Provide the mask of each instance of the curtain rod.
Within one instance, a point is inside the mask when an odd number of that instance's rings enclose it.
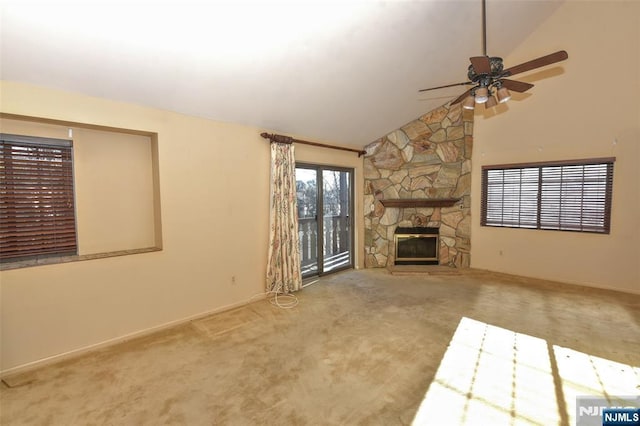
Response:
[[[271,134],[264,132],[260,134],[263,138],[268,139],[272,142],[283,143],[289,144],[296,143],[327,148],[348,151],[357,153],[359,157],[365,154],[367,151],[354,149],[350,148],[319,143],[313,142],[297,139],[287,136],[276,134]]]

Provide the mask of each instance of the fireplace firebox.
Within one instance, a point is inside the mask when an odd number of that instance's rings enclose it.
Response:
[[[397,227],[394,233],[395,251],[395,265],[439,265],[438,257],[439,247],[439,228],[429,227]]]

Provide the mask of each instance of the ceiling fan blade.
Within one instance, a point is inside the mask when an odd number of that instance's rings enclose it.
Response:
[[[477,57],[471,57],[470,60],[474,70],[476,74],[490,74],[491,70],[490,61],[488,56],[479,56]]]
[[[472,89],[470,89],[466,91],[457,98],[451,102],[451,105],[453,105],[460,102],[466,98],[470,94]]]
[[[534,87],[534,85],[529,83],[518,81],[505,79],[501,79],[502,85],[508,89],[517,92],[521,93],[526,91]]]
[[[569,57],[566,51],[562,50],[545,56],[540,57],[504,70],[503,74],[506,76],[510,76],[537,68],[549,65],[558,62],[565,60]]]
[[[439,89],[444,88],[452,87],[457,86],[474,84],[471,82],[460,82],[462,83],[457,83],[428,88],[424,89],[420,89],[419,92],[421,92]]]

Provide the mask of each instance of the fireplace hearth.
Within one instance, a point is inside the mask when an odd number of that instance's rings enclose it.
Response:
[[[395,252],[395,265],[439,265],[438,255],[439,243],[439,228],[429,227],[397,227],[394,232]]]

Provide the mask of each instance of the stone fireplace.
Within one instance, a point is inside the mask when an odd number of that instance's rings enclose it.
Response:
[[[462,109],[460,104],[452,106],[447,104],[424,115],[365,147],[364,171],[365,175],[365,267],[387,267],[397,264],[396,258],[404,253],[398,253],[395,242],[398,228],[427,228],[438,229],[437,264],[459,267],[470,267],[470,202],[473,111]]]

